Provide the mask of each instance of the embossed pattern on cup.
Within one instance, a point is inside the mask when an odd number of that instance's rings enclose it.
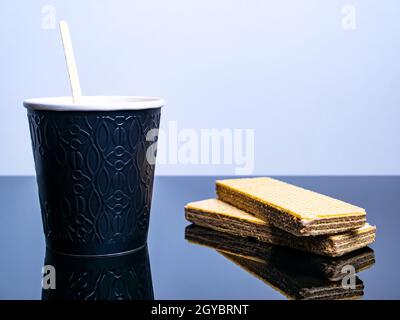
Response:
[[[150,130],[159,128],[161,108],[154,109],[113,111],[67,112],[28,110],[28,114],[44,230],[48,248],[59,252],[82,255],[106,255],[128,251],[141,247],[146,243],[153,186],[154,166],[146,160],[146,150],[155,141],[146,141],[146,135]]]
[[[76,257],[56,254],[47,250],[44,264],[53,266],[56,274],[54,278],[55,283],[53,288],[43,288],[42,293],[42,300],[153,300],[154,298],[151,270],[147,247],[129,254],[111,257]]]

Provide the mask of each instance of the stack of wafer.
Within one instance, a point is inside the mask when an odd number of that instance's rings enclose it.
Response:
[[[246,238],[225,233],[194,225],[189,225],[185,231],[185,237],[189,242],[207,247],[215,250],[234,263],[291,299],[311,300],[318,299],[357,299],[363,297],[364,282],[357,276],[360,272],[372,266],[375,261],[374,251],[367,247],[355,251],[338,258],[325,257],[285,247],[276,246]],[[354,278],[353,287],[344,287],[342,282],[348,273],[343,271],[345,266],[353,266]]]
[[[366,223],[366,213],[364,209],[331,197],[274,179],[265,177],[222,180],[216,182],[217,199],[209,199],[190,203],[185,206],[185,213],[186,219],[196,225],[242,237],[251,238],[270,244],[288,247],[330,257],[337,257],[369,245],[375,240],[376,227]]]

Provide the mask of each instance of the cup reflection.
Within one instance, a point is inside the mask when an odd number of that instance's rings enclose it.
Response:
[[[372,266],[375,261],[374,251],[367,247],[347,254],[338,258],[324,257],[288,248],[271,245],[253,240],[232,235],[193,225],[186,227],[185,238],[190,242],[209,247],[216,250],[226,258],[263,281],[290,299],[360,299],[364,294],[364,283],[354,274],[354,283],[349,283],[345,277],[350,274],[345,271],[348,265],[357,273]]]
[[[55,285],[53,286],[49,283],[45,283],[42,290],[42,300],[153,300],[154,298],[150,264],[147,246],[135,252],[123,255],[110,257],[89,257],[69,256],[55,253],[47,250],[44,265],[51,268],[54,267],[55,275]],[[45,280],[51,282],[51,276]]]

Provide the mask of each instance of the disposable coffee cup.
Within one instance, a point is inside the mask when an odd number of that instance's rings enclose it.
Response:
[[[151,205],[155,164],[155,148],[162,107],[165,103],[162,99],[146,97],[129,97],[98,96],[94,97],[81,97],[78,103],[73,103],[72,97],[30,99],[23,102],[28,111],[28,116],[43,225],[47,248],[55,252],[72,255],[87,255],[96,256],[122,254],[138,250],[146,245]]]
[[[110,257],[89,257],[69,256],[52,252],[47,250],[43,269],[45,274],[42,281],[42,300],[154,300],[153,287],[151,273],[151,269],[147,246],[139,250],[129,254]]]

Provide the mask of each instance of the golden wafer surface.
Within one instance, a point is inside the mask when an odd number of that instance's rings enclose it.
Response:
[[[227,189],[232,192],[241,194],[252,199],[285,212],[303,220],[311,220],[321,218],[336,218],[349,216],[362,215],[366,214],[364,209],[337,199],[309,190],[296,186],[274,179],[266,177],[260,178],[250,178],[222,180],[217,181],[217,186]]]

